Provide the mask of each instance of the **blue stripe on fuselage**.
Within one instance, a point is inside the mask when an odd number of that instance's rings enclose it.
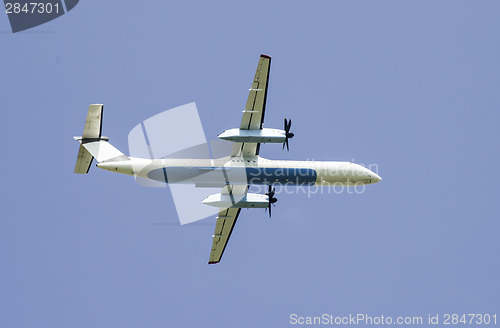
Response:
[[[152,170],[147,174],[148,178],[158,181],[170,183],[188,183],[187,179],[191,183],[203,183],[226,184],[222,169],[225,169],[228,174],[230,184],[238,184],[267,185],[275,183],[294,185],[314,185],[317,178],[317,174],[316,170],[308,168],[281,168],[235,167],[223,168],[217,167],[213,168],[209,167],[166,167]]]
[[[265,168],[247,167],[246,169],[247,179],[248,183],[254,185],[267,185],[275,183],[285,184],[300,185],[306,184],[307,185],[312,185],[316,182],[317,174],[314,169],[304,168]]]

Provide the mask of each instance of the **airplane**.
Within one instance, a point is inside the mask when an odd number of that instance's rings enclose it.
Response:
[[[230,155],[223,158],[213,159],[180,159],[176,158],[148,159],[129,157],[111,145],[108,138],[101,135],[102,125],[103,104],[90,105],[82,136],[74,138],[80,145],[74,173],[87,174],[94,157],[98,162],[97,167],[113,172],[169,183],[189,183],[201,187],[221,187],[221,192],[209,196],[201,203],[219,208],[208,264],[219,263],[221,259],[242,208],[262,208],[268,210],[270,217],[272,205],[277,202],[275,191],[275,185],[298,186],[351,186],[373,184],[382,180],[380,176],[363,166],[350,162],[328,161],[277,161],[264,158],[259,155],[261,143],[280,143],[289,150],[289,140],[295,136],[291,131],[291,121],[285,118],[283,129],[271,129],[263,127],[270,69],[271,57],[263,54],[260,57],[239,128],[228,129],[217,136],[220,139],[232,142],[232,149]],[[268,186],[267,192],[263,194],[249,193],[249,186]]]

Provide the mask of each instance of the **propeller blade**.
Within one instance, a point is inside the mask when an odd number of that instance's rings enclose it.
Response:
[[[274,198],[275,192],[275,187],[271,187],[273,186],[271,185],[268,186],[268,191],[265,195],[269,196],[268,197],[268,207],[267,206],[265,210],[266,212],[268,208],[269,209],[269,215],[271,218],[271,210],[272,204],[276,202],[277,200],[278,199]]]
[[[287,149],[288,152],[289,150],[289,145],[288,140],[289,138],[293,138],[294,134],[292,133],[290,133],[291,125],[292,121],[291,120],[287,120],[287,118],[284,118],[284,125],[285,137],[285,141],[282,148],[284,151],[285,145]]]

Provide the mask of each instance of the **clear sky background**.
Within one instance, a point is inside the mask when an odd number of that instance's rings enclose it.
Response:
[[[1,105],[0,290],[0,327],[288,327],[290,313],[306,316],[323,314],[420,315],[452,313],[493,313],[500,308],[499,258],[500,212],[498,183],[500,100],[500,3],[493,1],[308,1],[296,2],[246,1],[155,1],[139,2],[86,0],[58,19],[28,31],[12,34],[6,14],[0,14]],[[211,218],[196,226],[175,226],[176,214],[169,190],[137,186],[132,178],[92,167],[88,175],[73,174],[78,145],[71,137],[81,135],[89,103],[105,103],[103,132],[115,146],[128,154],[127,135],[136,124],[169,108],[196,101],[208,140],[239,123],[260,53],[272,55],[272,62],[265,127],[281,128],[285,116],[293,119],[291,150],[283,152],[280,145],[262,145],[261,156],[276,159],[352,160],[362,164],[377,164],[383,182],[367,187],[364,194],[280,194],[271,220],[263,210],[243,210],[220,265],[207,265],[215,222]]]

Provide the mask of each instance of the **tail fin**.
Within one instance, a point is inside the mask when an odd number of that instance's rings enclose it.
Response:
[[[83,134],[81,137],[75,137],[73,138],[81,143],[80,147],[74,172],[76,173],[83,174],[88,173],[89,169],[94,157],[100,162],[114,160],[125,160],[130,159],[117,149],[107,142],[110,139],[101,135],[102,129],[102,124],[103,104],[93,104],[95,105],[90,105],[85,124]]]

